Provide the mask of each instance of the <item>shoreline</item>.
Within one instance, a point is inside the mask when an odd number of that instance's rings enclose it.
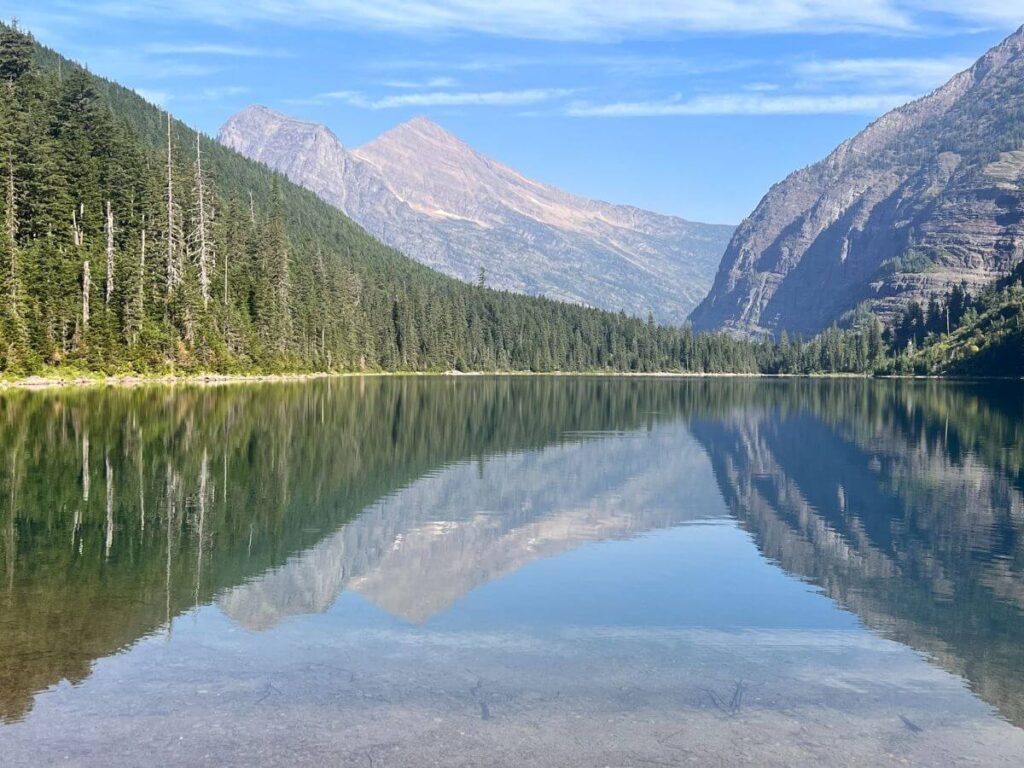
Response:
[[[792,376],[755,373],[737,373],[645,372],[591,371],[585,372],[563,371],[542,372],[522,371],[476,371],[468,372],[452,371],[390,371],[294,373],[290,374],[227,374],[147,375],[131,374],[115,376],[70,375],[66,376],[34,376],[0,381],[0,390],[43,390],[59,388],[92,388],[105,387],[128,388],[144,386],[210,385],[277,383],[362,377],[468,378],[489,376],[512,377],[612,377],[637,378],[779,378]],[[856,374],[836,374],[837,377],[863,378]]]
[[[55,375],[40,375],[8,380],[0,379],[0,390],[27,390],[32,391],[52,389],[113,387],[128,388],[144,386],[215,385],[298,382],[324,379],[366,377],[442,377],[453,378],[490,376],[513,377],[595,377],[622,378],[699,379],[847,379],[922,380],[976,382],[989,381],[1023,381],[1018,377],[985,377],[898,375],[875,376],[867,374],[843,373],[787,374],[671,371],[649,372],[595,371],[558,371],[544,372],[522,371],[479,371],[467,372],[451,371],[380,371],[358,372],[320,372],[273,374],[224,374],[148,375],[132,374],[109,376],[78,374],[65,376]]]

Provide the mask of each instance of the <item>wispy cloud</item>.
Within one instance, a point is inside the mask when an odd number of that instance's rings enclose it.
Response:
[[[914,0],[691,0],[561,0],[552,3],[539,0],[373,0],[250,0],[240,3],[217,0],[137,0],[129,4],[123,0],[99,0],[93,5],[96,12],[126,15],[178,13],[210,23],[232,26],[255,20],[300,26],[343,25],[402,32],[473,32],[520,38],[575,40],[611,40],[632,37],[657,37],[682,32],[766,33],[826,33],[856,30],[866,31],[909,32],[918,28],[919,3]],[[996,0],[982,0],[983,4],[991,3],[994,12]],[[959,12],[950,2],[950,13]]]
[[[797,76],[812,84],[833,86],[838,83],[856,83],[868,89],[889,88],[906,88],[926,92],[942,84],[955,74],[969,67],[973,63],[970,59],[958,57],[942,57],[938,58],[871,58],[810,61],[798,64],[795,69]]]
[[[148,53],[164,55],[189,55],[235,57],[285,57],[291,55],[287,51],[280,49],[274,49],[224,44],[198,43],[150,43],[143,46],[143,50]]]
[[[325,93],[317,97],[320,101],[329,100],[340,101],[352,106],[365,109],[377,110],[410,107],[479,106],[517,106],[532,105],[563,98],[576,92],[572,89],[556,88],[536,88],[532,89],[481,91],[437,91],[401,94],[376,98],[371,98],[357,91],[344,90]]]
[[[688,99],[677,97],[660,101],[640,101],[597,104],[578,102],[568,105],[564,114],[575,117],[625,118],[679,116],[839,114],[875,114],[886,111],[912,99],[913,95],[902,93],[810,96],[806,95],[767,95],[756,93],[704,95]]]
[[[145,72],[147,77],[161,79],[172,79],[182,77],[207,77],[218,72],[217,68],[203,65],[170,60],[172,61],[156,61],[126,63],[121,66],[121,70],[126,72],[139,71]],[[135,59],[128,59],[129,62]]]
[[[735,58],[720,60],[700,59],[672,56],[612,52],[604,54],[561,53],[556,56],[522,56],[494,55],[452,59],[443,58],[381,59],[368,63],[369,68],[385,71],[412,72],[428,70],[472,73],[505,72],[530,69],[599,70],[610,74],[639,77],[674,77],[682,75],[720,74],[748,69],[763,63],[755,59]]]
[[[135,93],[147,101],[158,106],[164,106],[172,99],[171,94],[165,91],[142,88],[134,88]]]
[[[434,77],[424,81],[404,80],[388,80],[381,83],[384,87],[396,89],[422,89],[429,88],[436,89],[457,87],[459,84],[456,79],[449,77]]]
[[[984,24],[988,23],[1020,25],[1024,20],[1024,2],[1020,0],[971,0],[967,3],[963,0],[909,0],[906,4],[917,10],[932,13],[942,13]]]
[[[200,88],[193,88],[179,87],[174,94],[161,90],[151,90],[143,88],[135,88],[136,92],[149,100],[161,105],[172,99],[177,103],[208,102],[225,100],[244,95],[252,91],[250,87],[239,85],[220,85]]]
[[[195,95],[199,100],[216,101],[246,94],[251,91],[250,87],[238,85],[224,85],[204,88]]]

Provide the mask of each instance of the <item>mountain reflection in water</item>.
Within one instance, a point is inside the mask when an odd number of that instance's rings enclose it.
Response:
[[[703,712],[702,759],[721,757],[736,718],[753,711],[810,725],[808,703],[858,718],[860,739],[873,739],[871,718],[881,717],[902,745],[851,747],[850,761],[905,748],[911,762],[958,757],[959,742],[917,722],[976,723],[977,743],[963,759],[1013,760],[1024,724],[1024,402],[1020,386],[903,382],[474,377],[470,379],[349,379],[290,384],[0,393],[0,720],[0,744],[17,762],[42,740],[58,755],[75,748],[73,735],[43,736],[87,705],[109,717],[101,679],[86,685],[98,667],[167,652],[177,663],[131,690],[135,708],[176,721],[175,692],[186,680],[240,682],[258,672],[202,660],[241,644],[288,679],[286,661],[322,670],[306,681],[310,706],[324,707],[324,685],[359,691],[363,708],[384,708],[378,730],[424,707],[443,712],[458,697],[483,720],[512,724],[543,708],[574,705],[586,718]],[[642,762],[676,754],[685,744],[637,729],[633,747],[574,747],[541,727],[552,765],[570,754]],[[801,677],[785,649],[799,647],[822,680],[790,691]],[[823,755],[797,742],[779,757],[793,763]],[[481,679],[453,682],[468,666],[490,670],[490,694]],[[266,682],[252,701],[272,701],[284,684]],[[319,744],[308,759],[341,755],[340,747]],[[212,714],[249,722],[226,704]],[[549,764],[517,752],[504,762]],[[900,645],[926,657],[927,663],[897,654]],[[430,736],[420,737],[420,758],[431,754]]]

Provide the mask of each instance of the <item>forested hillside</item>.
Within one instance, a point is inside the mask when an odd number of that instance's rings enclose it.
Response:
[[[418,265],[376,241],[333,208],[263,166],[247,160],[179,123],[129,90],[90,74],[11,26],[0,30],[0,211],[2,218],[2,315],[0,319],[0,371],[18,375],[60,366],[109,372],[340,370],[591,370],[757,370],[752,348],[723,337],[701,337],[624,316],[462,284]]]
[[[299,120],[261,106],[251,106],[229,118],[218,134],[219,142],[280,172],[344,212],[374,236],[421,263],[467,282],[475,282],[482,268],[489,286],[645,317],[650,310],[659,322],[680,325],[708,291],[733,227],[692,222],[635,208],[586,199],[531,179],[480,152],[422,115],[398,126],[357,149],[346,147],[325,125]]]
[[[932,298],[926,308],[914,303],[907,308],[893,334],[897,347],[909,350],[904,356],[905,369],[924,374],[950,374],[976,376],[1024,376],[1024,262],[1012,273],[976,295],[969,294],[964,288],[957,286],[943,298]]]
[[[341,213],[268,169],[193,131],[123,87],[94,76],[10,26],[0,29],[0,375],[17,376],[47,371],[153,372],[157,373],[392,370],[673,371],[806,374],[818,372],[1019,374],[1024,371],[1018,275],[973,298],[958,289],[926,309],[914,303],[889,329],[869,314],[853,320],[845,331],[833,327],[807,342],[796,336],[756,342],[662,326],[617,314],[465,284],[426,269],[376,241]]]
[[[696,329],[713,330],[728,328],[746,335],[778,335],[782,330],[812,334],[865,309],[892,323],[912,301],[925,303],[964,282],[974,294],[1014,269],[1024,257],[1024,80],[1024,31],[1022,27],[936,91],[885,114],[852,139],[842,143],[825,159],[793,173],[773,187],[738,229],[727,249],[711,292],[690,317]]]

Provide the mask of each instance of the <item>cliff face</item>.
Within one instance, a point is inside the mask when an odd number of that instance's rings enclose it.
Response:
[[[889,317],[912,298],[922,299],[962,281],[978,287],[1009,271],[1024,258],[1024,108],[1024,28],[928,96],[890,112],[816,164],[796,172],[772,188],[733,235],[709,295],[691,315],[697,329],[728,329],[747,334],[819,331],[861,305]]]
[[[481,154],[431,121],[420,117],[396,127],[361,148],[349,152],[325,126],[295,120],[262,107],[250,107],[229,119],[220,132],[220,142],[281,172],[345,212],[379,239],[434,269],[467,281],[476,281],[482,267],[489,286],[570,301],[641,316],[652,310],[659,320],[681,323],[707,291],[732,227],[696,223],[635,208],[586,199],[534,181]]]

